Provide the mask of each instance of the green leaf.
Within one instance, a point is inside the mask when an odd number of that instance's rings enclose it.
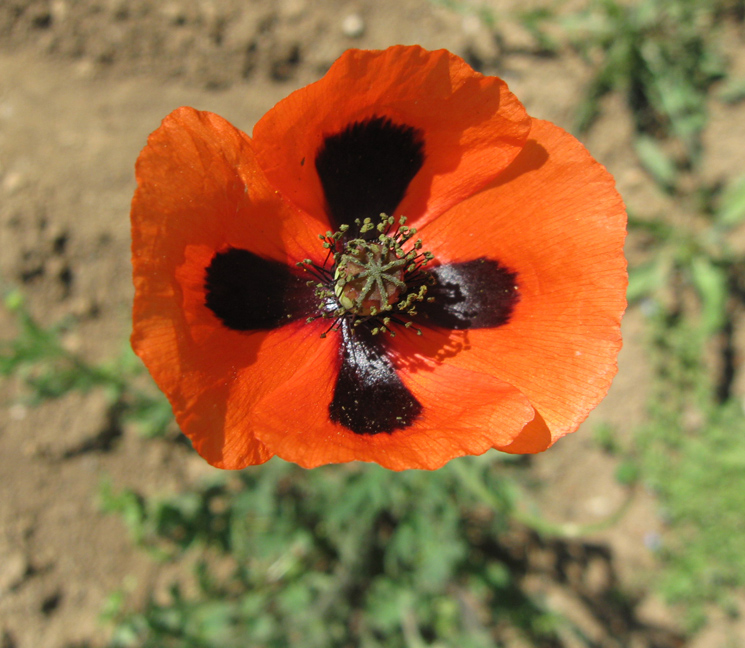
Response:
[[[17,289],[11,289],[5,296],[4,301],[4,305],[10,312],[15,313],[20,312],[25,304],[25,300],[22,292]]]
[[[634,147],[641,164],[657,183],[665,189],[670,191],[675,187],[677,174],[677,169],[675,164],[662,149],[659,145],[656,140],[648,136],[639,136],[635,142]]]
[[[617,466],[616,473],[616,478],[618,482],[624,485],[633,485],[639,478],[639,467],[631,461],[624,461]]]
[[[741,77],[729,79],[723,86],[718,93],[719,99],[727,103],[737,103],[745,99],[745,78]]]
[[[734,227],[745,221],[745,176],[741,176],[740,178],[728,184],[722,194],[718,208],[715,213],[715,217],[718,224],[727,228]]]
[[[627,301],[634,302],[654,294],[658,289],[664,285],[666,276],[665,265],[660,257],[653,261],[639,266],[634,267],[629,270],[629,282],[627,290]]]
[[[726,302],[728,294],[727,278],[723,269],[713,264],[711,260],[702,256],[697,256],[692,260],[691,267],[692,280],[702,302],[701,324],[705,334],[710,335],[720,331],[726,319]]]

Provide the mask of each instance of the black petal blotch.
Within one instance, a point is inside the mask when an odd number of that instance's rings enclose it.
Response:
[[[422,412],[422,406],[400,379],[385,352],[381,336],[373,336],[369,329],[363,326],[353,328],[349,323],[343,322],[340,332],[342,339],[341,363],[332,401],[329,407],[330,418],[355,433],[360,434],[390,433],[410,426]]]
[[[206,305],[222,322],[227,328],[240,331],[267,330],[281,326],[302,317],[306,317],[313,312],[317,301],[312,288],[308,288],[306,278],[280,262],[264,258],[244,249],[230,248],[216,253],[206,271],[205,281]]]
[[[485,258],[479,258],[467,262],[441,265],[429,271],[435,282],[426,295],[434,298],[432,302],[423,302],[417,308],[419,312],[418,323],[434,325],[445,328],[458,330],[476,328],[489,328],[501,326],[508,322],[520,297],[517,281],[517,274],[502,266],[497,261]]]
[[[395,215],[395,210],[403,198],[411,181],[422,167],[425,157],[423,132],[410,126],[397,124],[384,117],[374,117],[367,120],[353,123],[339,133],[327,136],[316,155],[315,164],[324,191],[332,229],[337,229],[343,224],[350,224],[349,238],[355,238],[360,234],[354,227],[355,219],[371,218],[376,223],[380,214]]]

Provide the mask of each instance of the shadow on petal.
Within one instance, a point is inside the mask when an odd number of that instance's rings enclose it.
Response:
[[[521,151],[515,159],[487,188],[494,188],[506,184],[529,172],[538,170],[545,165],[549,157],[547,150],[535,140],[529,138]]]
[[[397,369],[404,369],[409,372],[430,371],[434,370],[435,366],[471,349],[468,330],[452,330],[436,327],[423,329],[423,335],[417,335],[411,328],[396,333],[395,338],[385,338],[385,344],[386,352]]]
[[[506,453],[519,454],[532,454],[542,452],[552,445],[552,435],[542,416],[536,410],[534,419],[526,425],[516,438],[509,445],[501,447],[495,446],[496,449]]]

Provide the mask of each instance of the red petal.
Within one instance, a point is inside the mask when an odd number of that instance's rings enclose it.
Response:
[[[314,163],[316,155],[325,137],[340,132],[352,123],[379,116],[419,129],[424,133],[426,159],[399,208],[400,212],[421,223],[441,213],[481,188],[506,168],[523,147],[531,123],[519,101],[509,92],[505,83],[496,77],[486,77],[474,71],[460,58],[444,50],[429,52],[417,46],[395,46],[382,51],[349,50],[342,55],[321,80],[297,91],[279,103],[256,124],[253,135],[258,159],[270,182],[299,207],[320,219],[325,218],[325,201]]]
[[[270,349],[284,343],[286,332],[244,334],[226,329],[205,305],[204,271],[216,251],[230,245],[283,261],[302,258],[318,247],[314,231],[306,226],[308,222],[269,188],[256,164],[249,138],[216,115],[182,107],[170,115],[150,138],[137,163],[138,186],[132,205],[133,264],[135,289],[133,346],[173,405],[177,421],[199,451],[211,464],[228,469],[266,461],[272,454],[255,438],[249,414],[252,404],[288,376],[273,370]]]
[[[413,468],[436,469],[454,457],[481,454],[495,445],[507,446],[536,414],[526,398],[515,389],[487,372],[459,368],[434,359],[438,343],[450,343],[448,335],[431,334],[429,347],[423,347],[407,333],[396,337],[395,357],[399,361],[399,375],[407,387],[423,405],[423,414],[410,427],[390,433],[356,434],[329,420],[328,407],[333,395],[338,362],[338,346],[332,338],[318,342],[326,350],[294,375],[293,379],[267,396],[256,408],[253,416],[262,423],[256,434],[265,445],[282,458],[308,468],[326,464],[358,460],[376,462],[389,469],[400,470]]]
[[[607,171],[570,135],[550,123],[534,120],[528,144],[512,165],[487,189],[456,207],[420,231],[426,245],[441,263],[457,262],[487,256],[517,272],[520,297],[509,323],[498,328],[469,330],[470,350],[455,355],[451,361],[461,367],[489,372],[519,389],[537,410],[550,431],[552,442],[575,429],[606,393],[617,370],[616,358],[621,345],[620,320],[625,308],[626,262],[623,253],[626,219],[624,206]],[[539,420],[534,425],[535,440],[519,438],[512,451],[529,452],[545,449],[545,433]]]
[[[157,255],[182,256],[186,244],[204,245],[214,250],[230,245],[249,250],[262,256],[292,263],[311,254],[319,254],[318,225],[285,202],[266,181],[257,163],[250,138],[217,115],[183,107],[170,114],[150,137],[137,162],[136,171],[138,186],[132,206],[133,248],[134,260],[147,264],[158,263]]]

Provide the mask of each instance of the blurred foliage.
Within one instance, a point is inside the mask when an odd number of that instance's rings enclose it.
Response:
[[[564,35],[592,66],[593,77],[577,109],[577,127],[580,132],[587,130],[601,112],[601,98],[612,92],[623,95],[633,117],[638,138],[636,148],[641,163],[662,186],[673,190],[678,169],[695,166],[700,162],[702,153],[701,135],[707,121],[707,97],[711,85],[727,75],[727,62],[717,38],[728,3],[724,0],[648,0],[633,2],[617,0],[592,0],[583,10],[564,14],[548,13],[540,14],[544,24],[557,23]],[[534,31],[541,33],[542,26],[533,11],[531,22]],[[679,147],[670,147],[671,141],[677,142]]]
[[[555,618],[521,589],[514,567],[500,540],[509,530],[514,491],[507,465],[515,459],[493,455],[457,460],[468,474],[481,481],[495,499],[487,508],[449,465],[438,472],[411,471],[394,473],[375,466],[352,464],[307,471],[277,460],[241,473],[220,473],[209,483],[168,500],[144,499],[130,491],[116,493],[106,486],[102,497],[105,510],[122,513],[135,539],[164,559],[190,553],[196,562],[193,583],[174,585],[165,596],[151,598],[140,612],[127,611],[121,596],[111,600],[109,615],[118,622],[111,648],[282,646],[326,647],[331,646],[395,647],[440,646],[488,647],[502,645],[499,639],[509,633],[520,635],[532,645],[557,646]]]
[[[5,298],[5,306],[15,317],[19,329],[16,337],[9,341],[0,341],[0,376],[18,375],[30,389],[32,404],[50,398],[56,398],[74,390],[86,391],[96,386],[106,386],[117,392],[124,390],[124,379],[119,377],[113,369],[90,366],[62,345],[62,336],[70,324],[65,322],[44,328],[26,310],[22,294],[16,290],[8,293]]]
[[[713,0],[646,0],[642,2],[622,2],[618,0],[598,0],[591,3],[585,11],[568,15],[563,24],[574,44],[594,65],[594,76],[586,95],[578,110],[578,127],[584,131],[598,115],[600,98],[612,91],[624,95],[635,121],[637,132],[646,137],[644,146],[636,149],[640,159],[654,175],[662,153],[653,148],[653,143],[673,138],[682,144],[681,164],[695,164],[701,160],[701,134],[707,120],[707,94],[712,84],[726,75],[726,64],[717,39],[718,19],[724,3]],[[674,176],[667,175],[667,182],[674,180]]]
[[[745,528],[743,521],[745,494],[742,484],[745,468],[745,416],[741,402],[731,398],[722,400],[709,379],[700,344],[703,340],[699,325],[684,318],[659,311],[653,321],[654,353],[651,359],[658,378],[650,403],[649,420],[637,433],[635,446],[628,454],[638,468],[640,479],[658,495],[662,507],[661,514],[668,528],[658,549],[663,568],[658,581],[659,588],[669,601],[685,604],[685,625],[690,632],[704,624],[707,603],[715,602],[724,610],[736,610],[733,599],[736,589],[745,587]]]
[[[698,302],[697,312],[687,312],[686,316],[696,321],[695,333],[697,346],[701,352],[703,341],[721,332],[731,318],[731,310],[745,266],[745,255],[733,248],[730,242],[733,232],[745,222],[745,180],[741,176],[725,186],[710,190],[706,187],[700,190],[695,216],[691,213],[673,222],[669,217],[638,219],[631,215],[629,221],[630,226],[645,242],[645,247],[652,251],[649,259],[630,268],[627,295],[630,304],[649,299],[659,307],[675,310],[685,308],[681,303],[685,293],[694,293]]]
[[[172,423],[173,416],[167,401],[154,389],[147,391],[136,386],[138,376],[145,372],[142,364],[127,344],[122,353],[113,361],[97,364],[89,362],[84,356],[68,349],[64,342],[65,333],[75,324],[72,320],[47,326],[42,325],[27,311],[22,294],[17,290],[9,290],[4,299],[4,306],[14,317],[17,328],[17,336],[7,341],[0,340],[0,377],[18,377],[26,387],[25,394],[31,406],[48,399],[60,398],[73,391],[86,392],[93,389],[104,389],[117,415],[135,422],[145,436],[162,436]]]

